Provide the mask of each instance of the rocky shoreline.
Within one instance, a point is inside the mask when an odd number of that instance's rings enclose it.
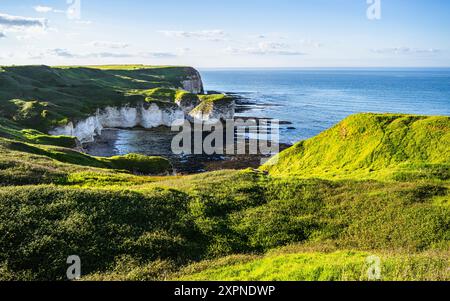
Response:
[[[171,145],[173,138],[179,133],[171,131],[169,124],[154,124],[154,126],[146,127],[139,124],[132,126],[120,126],[117,122],[112,126],[106,127],[102,127],[101,135],[95,135],[92,140],[84,141],[83,146],[83,151],[93,156],[107,157],[132,153],[138,153],[150,156],[161,156],[170,160],[174,168],[175,174],[191,174],[226,169],[236,169],[257,168],[271,157],[260,153],[240,155],[236,154],[221,155],[209,155],[205,154],[197,155],[177,155],[172,152]],[[232,98],[234,103],[233,110],[231,115],[224,111],[221,112],[223,119],[232,119],[235,113],[241,115],[258,105],[258,104],[239,94],[235,93],[222,93]],[[245,122],[251,120],[259,121],[261,118],[240,116],[234,118]],[[291,144],[279,144],[280,152],[291,146]],[[280,127],[288,127],[292,123],[285,121],[280,121]],[[247,149],[251,141],[251,137],[246,137],[245,141]],[[210,91],[207,95],[220,95],[221,92]],[[235,140],[239,139],[237,131],[235,133]],[[203,136],[206,137],[209,133],[204,131]]]
[[[249,154],[241,155],[227,155],[224,150],[224,155],[209,155],[205,154],[197,155],[177,155],[172,152],[171,146],[172,140],[178,133],[171,131],[169,127],[160,126],[160,127],[149,129],[140,128],[126,129],[105,129],[101,136],[96,137],[94,142],[83,143],[83,151],[90,155],[102,157],[108,157],[130,153],[138,153],[150,156],[161,156],[169,159],[173,166],[175,174],[191,174],[218,170],[227,169],[236,169],[257,168],[266,160],[271,157],[260,153],[253,155]],[[281,151],[291,146],[287,144],[280,144],[280,151]],[[245,143],[247,148],[251,141],[250,139],[246,139]],[[204,137],[210,134],[205,132]]]
[[[52,129],[49,134],[57,136],[74,136],[82,143],[94,142],[97,136],[101,136],[103,129],[108,128],[125,128],[132,129],[138,127],[149,129],[164,126],[169,127],[183,120],[194,121],[226,120],[234,118],[235,113],[235,100],[223,94],[211,95],[197,95],[182,91],[178,91],[173,102],[165,101],[143,102],[133,105],[125,105],[121,107],[107,107],[102,109],[98,109],[93,115],[81,120],[75,122],[71,121],[65,125]]]

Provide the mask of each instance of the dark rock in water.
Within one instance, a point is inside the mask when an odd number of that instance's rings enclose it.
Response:
[[[291,130],[296,130],[296,128],[294,127],[289,127],[286,129]]]
[[[280,121],[279,124],[282,125],[291,125],[294,123],[287,121]]]
[[[220,92],[212,90],[207,90],[209,91],[206,91],[207,96],[208,95],[223,94],[223,92]]]
[[[243,113],[249,111],[254,108],[251,106],[249,106],[237,105],[235,111],[235,113]]]
[[[245,93],[228,92],[224,92],[214,91],[212,90],[207,92],[208,95],[220,94],[224,94],[233,99],[235,103],[235,113],[243,113],[250,110],[254,109],[257,105],[257,103],[242,95]]]

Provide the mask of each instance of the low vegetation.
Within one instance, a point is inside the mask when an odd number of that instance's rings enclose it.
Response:
[[[413,179],[432,176],[447,180],[448,175],[450,152],[450,117],[383,114],[361,114],[351,116],[332,128],[311,139],[298,143],[275,158],[260,169],[270,172],[272,175],[289,176],[316,177],[325,179],[362,178],[384,179],[391,178],[409,178]]]
[[[208,95],[203,95],[199,96],[201,102],[200,105],[195,108],[192,113],[195,114],[208,114],[212,112],[214,108],[220,110],[227,111],[229,106],[233,104],[234,101],[233,98],[223,94],[212,94]]]
[[[6,274],[15,279],[64,279],[65,257],[69,254],[79,254],[83,260],[83,272],[90,279],[145,279],[149,280],[176,279],[288,279],[293,280],[322,279],[358,279],[363,276],[364,258],[370,255],[381,255],[383,267],[392,269],[392,274],[383,274],[386,279],[441,279],[448,276],[445,272],[446,256],[450,248],[450,206],[447,184],[435,182],[403,182],[387,183],[371,181],[347,181],[341,182],[307,179],[277,179],[249,170],[245,171],[225,171],[185,177],[124,177],[120,174],[102,174],[94,171],[74,172],[59,185],[21,186],[2,188],[0,195],[0,216],[2,232],[0,257]],[[261,255],[290,244],[303,244],[306,248],[290,249],[291,255],[277,254]],[[238,256],[240,261],[214,268],[233,254],[248,254]],[[273,262],[279,262],[280,267],[276,272]],[[337,265],[327,266],[335,260]],[[295,273],[295,267],[303,268]],[[415,267],[414,273],[407,272]],[[282,267],[292,265],[292,269]]]
[[[233,257],[191,265],[185,268],[175,276],[177,280],[200,281],[210,280],[215,281],[366,281],[370,280],[399,281],[428,281],[433,280],[448,281],[450,277],[450,272],[448,268],[450,261],[448,253],[426,253],[412,254],[352,251],[345,250],[326,253],[320,252],[310,252],[300,251],[294,254],[270,254],[259,258],[245,257]],[[379,259],[379,267],[373,264],[378,264]]]
[[[168,88],[178,76],[167,72],[181,69],[135,66],[103,66],[94,68],[3,67],[0,80],[0,280],[66,280],[67,256],[76,254],[81,258],[83,280],[368,280],[374,260],[379,260],[380,280],[449,280],[450,229],[449,164],[450,118],[383,114],[362,114],[353,116],[313,139],[301,142],[258,170],[228,170],[188,176],[166,176],[172,169],[166,159],[132,154],[120,157],[100,158],[82,154],[75,138],[47,136],[44,129],[67,118],[78,118],[106,100],[121,101],[137,98],[149,101],[195,101],[193,95]],[[224,96],[199,96],[205,102],[221,101]],[[101,89],[105,98],[97,97]],[[86,99],[97,99],[87,105]]]
[[[24,128],[32,128],[46,133],[55,126],[65,124],[70,120],[80,120],[92,115],[97,109],[109,106],[132,104],[145,101],[146,97],[145,92],[151,89],[175,89],[183,87],[183,81],[192,76],[196,76],[198,71],[189,67],[156,67],[136,65],[125,66],[67,67],[25,66],[0,67],[0,118],[7,119]]]

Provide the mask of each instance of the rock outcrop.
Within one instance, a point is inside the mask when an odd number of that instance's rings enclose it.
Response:
[[[194,68],[190,68],[185,72],[188,73],[188,74],[185,79],[181,81],[182,86],[178,88],[191,92],[189,93],[198,94],[204,94],[204,89],[203,84],[200,73],[196,70]]]
[[[184,114],[188,114],[198,106],[201,102],[198,96],[194,94],[183,91],[179,91],[181,92],[178,92],[175,98],[175,103],[186,113]]]
[[[89,117],[76,123],[70,122],[66,125],[50,131],[50,135],[56,135],[73,136],[83,143],[92,142],[97,135],[101,135],[103,128],[131,128],[140,126],[144,128],[152,128],[160,126],[170,126],[178,120],[183,120],[185,116],[184,112],[177,106],[164,105],[153,103],[151,104],[142,104],[135,107],[109,107],[97,111],[94,116]]]
[[[93,142],[96,136],[101,135],[103,128],[127,128],[142,127],[148,129],[163,126],[171,127],[174,123],[186,120],[193,121],[212,121],[233,119],[235,114],[235,101],[231,98],[225,95],[220,94],[216,95],[202,95],[198,96],[184,91],[178,91],[175,101],[171,102],[167,101],[157,101],[147,102],[132,106],[115,107],[109,106],[103,109],[98,109],[94,115],[76,122],[70,122],[66,125],[51,130],[48,134],[62,136],[74,136],[82,143]]]
[[[235,114],[235,100],[225,95],[210,95],[204,100],[194,109],[188,115],[195,120],[206,121],[212,121],[233,119]]]
[[[234,100],[223,94],[211,95],[204,95],[204,89],[200,73],[192,67],[170,69],[170,77],[165,74],[168,70],[160,69],[160,76],[164,77],[173,84],[173,87],[166,87],[147,90],[134,90],[135,96],[145,95],[145,100],[123,104],[107,105],[97,111],[87,118],[74,118],[66,125],[51,130],[48,134],[63,136],[74,136],[82,143],[93,142],[96,136],[101,135],[103,128],[127,128],[142,127],[147,129],[162,126],[171,126],[176,122],[186,119],[190,121],[199,120],[203,121],[233,119],[235,112]],[[181,90],[176,89],[177,85],[182,85]]]

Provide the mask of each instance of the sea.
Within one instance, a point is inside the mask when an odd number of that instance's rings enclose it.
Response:
[[[247,117],[272,118],[292,124],[281,126],[280,141],[284,143],[293,143],[310,138],[331,127],[343,119],[352,114],[364,112],[385,113],[400,113],[430,115],[450,115],[450,68],[434,69],[270,69],[266,70],[260,69],[210,69],[200,70],[206,90],[218,91],[240,95],[251,104],[246,111],[238,114]]]
[[[364,112],[395,113],[450,116],[450,69],[200,69],[206,91],[228,93],[237,96],[242,104],[237,117],[249,117],[277,119],[281,121],[280,132],[280,142],[289,145],[302,140],[310,138],[331,127],[351,114]],[[102,156],[122,155],[133,152],[148,155],[158,155],[171,156],[171,141],[174,134],[166,129],[142,130],[111,129],[103,132],[96,142],[87,146],[87,152],[93,155]]]

